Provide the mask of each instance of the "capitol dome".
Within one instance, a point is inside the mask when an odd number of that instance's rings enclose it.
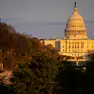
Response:
[[[83,18],[78,12],[78,8],[74,8],[74,12],[73,12],[72,16],[70,16],[66,25],[66,30],[86,30],[85,25]]]
[[[86,39],[87,37],[87,33],[86,35],[87,28],[86,30],[85,24],[83,18],[78,12],[78,8],[76,7],[76,3],[75,1],[74,11],[71,16],[70,16],[66,25],[65,34],[66,37],[73,38],[77,38],[80,39],[78,38],[83,39],[83,38]],[[72,37],[72,36],[73,36],[74,37]]]

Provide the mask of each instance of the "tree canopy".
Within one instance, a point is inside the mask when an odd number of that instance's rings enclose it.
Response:
[[[14,75],[13,76],[14,78],[13,87],[16,93],[17,94],[52,94],[53,88],[54,88],[56,84],[55,79],[56,81],[56,76],[58,73],[58,69],[60,65],[60,64],[61,63],[56,60],[46,55],[46,53],[38,53],[34,55],[32,55],[32,59],[29,61],[22,64],[19,64],[17,70],[14,71]]]

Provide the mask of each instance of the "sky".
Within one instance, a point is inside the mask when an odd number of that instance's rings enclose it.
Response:
[[[17,32],[28,34],[32,35],[33,37],[44,38],[52,38],[50,37],[63,38],[64,36],[64,30],[66,27],[66,22],[68,21],[69,15],[70,17],[73,12],[74,2],[74,0],[0,0],[0,16],[2,20],[0,21],[13,25]],[[93,30],[94,24],[94,0],[76,0],[77,3],[77,7],[79,10],[80,15],[83,17],[86,24],[87,29],[87,33],[90,38],[92,37],[93,39],[94,35],[94,28]]]

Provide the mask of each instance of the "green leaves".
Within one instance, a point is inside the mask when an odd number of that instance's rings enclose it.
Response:
[[[52,92],[53,88],[54,88],[56,83],[55,81],[57,72],[58,72],[58,66],[59,62],[57,60],[53,59],[46,55],[48,54],[40,52],[36,54],[33,54],[32,56],[32,60],[28,61],[29,62],[19,64],[17,70],[13,72],[14,76],[13,75],[14,79],[14,83],[13,86],[16,93],[17,94],[21,94],[23,92],[25,94],[43,94],[41,93],[45,94],[45,93],[49,94],[49,92]]]

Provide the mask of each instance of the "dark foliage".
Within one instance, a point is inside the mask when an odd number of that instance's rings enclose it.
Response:
[[[14,79],[13,84],[14,82],[13,86],[12,86],[16,94],[52,94],[52,91],[56,84],[55,80],[57,72],[58,72],[59,63],[58,61],[51,58],[44,53],[39,53],[32,55],[32,57],[33,59],[29,61],[22,64],[19,64],[18,68],[14,71]]]

